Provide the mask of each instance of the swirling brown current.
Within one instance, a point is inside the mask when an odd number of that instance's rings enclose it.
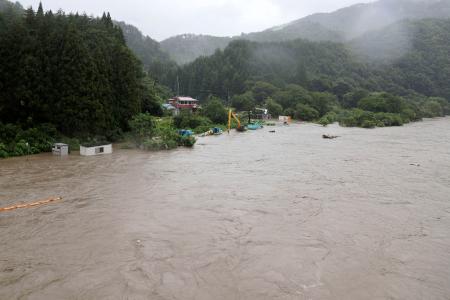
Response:
[[[402,299],[450,299],[450,117],[416,123],[398,128],[383,128],[371,130],[342,128],[335,126],[325,128],[309,124],[275,127],[276,133],[269,133],[269,129],[200,139],[194,149],[181,149],[169,152],[149,153],[130,150],[116,150],[114,155],[88,158],[75,155],[63,158],[46,154],[0,161],[0,207],[60,195],[64,201],[44,206],[0,214],[0,299]],[[337,140],[323,140],[322,134],[340,135]]]

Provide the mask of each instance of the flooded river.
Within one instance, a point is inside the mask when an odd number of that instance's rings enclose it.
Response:
[[[113,155],[87,158],[76,155],[60,158],[46,154],[28,157],[0,160],[0,207],[58,196],[64,197],[62,201],[39,207],[0,213],[0,299],[202,299],[450,299],[450,118],[425,121],[398,128],[384,128],[371,130],[342,128],[335,126],[325,128],[309,124],[275,127],[247,133],[200,138],[194,149],[181,149],[169,152],[152,153],[117,149]],[[322,134],[340,135],[337,140],[323,140]]]

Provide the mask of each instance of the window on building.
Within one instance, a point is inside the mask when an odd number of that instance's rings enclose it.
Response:
[[[98,154],[104,153],[104,147],[100,147],[95,149],[95,153]]]

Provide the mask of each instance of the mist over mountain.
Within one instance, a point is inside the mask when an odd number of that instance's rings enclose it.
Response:
[[[15,3],[5,0],[0,0],[0,12],[3,11],[11,10],[12,11],[19,12],[23,10],[23,9],[22,5],[18,2],[15,2]]]
[[[145,36],[139,29],[134,26],[121,21],[115,21],[114,23],[122,29],[126,42],[129,48],[132,49],[135,54],[141,61],[146,69],[147,69],[153,64],[158,61],[168,62],[170,59],[169,55],[161,49],[160,43],[153,39],[148,36]]]
[[[359,4],[344,8],[331,13],[317,13],[287,24],[271,28],[261,32],[257,32],[233,37],[220,37],[188,35],[177,36],[161,42],[162,48],[176,61],[181,64],[191,61],[197,57],[211,55],[218,48],[223,49],[230,41],[238,39],[247,39],[253,41],[263,42],[291,40],[301,38],[313,41],[325,41],[346,42],[371,31],[383,28],[404,19],[445,18],[450,17],[450,0],[381,0],[376,2],[365,4]]]
[[[192,61],[201,56],[208,56],[214,53],[215,49],[223,49],[234,39],[229,37],[218,37],[207,35],[185,34],[169,38],[161,42],[161,48],[173,59],[179,64],[184,64]]]
[[[268,82],[276,86],[283,86],[287,84],[298,84],[313,90],[326,91],[335,94],[344,86],[348,89],[385,90],[397,95],[410,96],[414,94],[450,98],[450,89],[448,85],[450,74],[450,20],[426,19],[401,21],[384,29],[371,32],[348,44],[329,42],[314,42],[301,39],[279,42],[255,42],[243,40],[232,42],[223,50],[216,51],[211,57],[202,57],[182,67],[179,72],[180,81],[183,93],[203,98],[212,93],[224,99],[231,95],[243,93],[247,90],[246,82],[257,81]],[[172,78],[167,83],[168,85],[176,79]]]

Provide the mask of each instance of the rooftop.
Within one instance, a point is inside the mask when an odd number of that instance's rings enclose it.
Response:
[[[190,97],[186,97],[182,96],[184,97],[178,96],[180,97],[174,97],[177,99],[181,101],[199,101],[195,99]]]

